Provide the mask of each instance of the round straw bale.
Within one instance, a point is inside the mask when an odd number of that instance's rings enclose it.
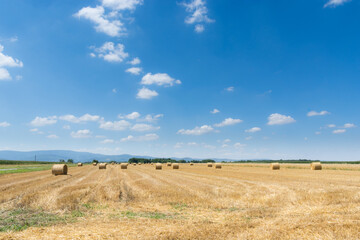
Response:
[[[115,165],[115,162],[110,163],[113,165]]]
[[[84,166],[83,165],[83,163],[78,163],[78,167]]]
[[[136,163],[133,163],[133,166],[136,166]]]
[[[207,167],[212,167],[212,163],[207,163]]]
[[[270,165],[270,169],[275,170],[280,170],[280,164],[276,162],[277,163],[271,163]]]
[[[168,161],[167,166],[172,166],[172,164],[173,163],[169,162]]]
[[[121,169],[127,169],[128,164],[126,163],[121,163]]]
[[[100,163],[99,165],[99,169],[106,169],[107,164],[105,163]]]
[[[215,168],[219,169],[223,168],[222,167],[221,163],[215,163]]]
[[[137,164],[140,165],[142,165],[142,163]]]
[[[97,166],[97,163],[95,162],[94,161],[92,165],[94,166]]]
[[[320,162],[315,162],[311,163],[311,170],[322,170],[322,166]]]
[[[155,168],[157,170],[161,170],[162,168],[162,164],[160,163],[156,163]]]
[[[67,175],[68,169],[67,165],[65,164],[54,164],[52,168],[52,174],[56,175],[54,176],[61,175]]]
[[[173,169],[179,169],[179,164],[177,163],[173,163],[172,166]]]
[[[190,166],[193,166],[195,164],[191,163],[190,162]]]

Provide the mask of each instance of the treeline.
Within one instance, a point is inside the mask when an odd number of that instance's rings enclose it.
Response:
[[[140,163],[144,164],[149,163],[165,163],[169,162],[174,163],[188,163],[192,162],[193,163],[200,163],[215,162],[215,161],[211,159],[199,160],[193,160],[189,161],[183,160],[176,160],[169,158],[156,158],[152,159],[142,158],[130,158],[128,161],[128,163]]]
[[[37,161],[27,161],[11,160],[0,160],[0,165],[23,165],[27,164],[25,165],[34,164],[54,164],[57,162],[53,162]]]
[[[275,162],[284,163],[299,163],[308,164],[314,162],[320,162],[326,164],[360,164],[360,161],[330,161],[312,160],[305,159],[289,160],[285,160],[282,159],[278,160],[247,160],[233,161],[228,163],[271,163]]]

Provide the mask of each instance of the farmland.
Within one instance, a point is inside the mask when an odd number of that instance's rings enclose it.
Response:
[[[281,169],[277,171],[269,170],[269,164],[250,164],[223,164],[221,169],[210,168],[203,164],[180,164],[180,169],[176,170],[163,164],[162,170],[155,170],[154,165],[129,165],[127,169],[121,169],[119,165],[108,165],[105,171],[89,165],[69,168],[68,175],[52,176],[50,170],[0,175],[0,239],[184,239],[360,239],[360,166],[349,164],[324,164],[322,171],[311,171],[308,164],[281,164]]]

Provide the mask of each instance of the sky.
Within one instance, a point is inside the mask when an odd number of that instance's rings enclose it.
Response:
[[[233,159],[287,159],[360,160],[360,112],[357,105],[360,101],[360,36],[358,26],[360,18],[360,0],[306,0],[302,1],[268,0],[248,1],[220,0],[85,0],[81,1],[65,0],[58,1],[38,0],[0,0],[0,150],[69,150],[108,154],[131,154],[164,157],[220,158]]]

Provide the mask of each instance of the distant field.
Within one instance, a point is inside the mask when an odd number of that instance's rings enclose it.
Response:
[[[311,171],[308,164],[282,164],[279,171],[269,170],[269,164],[223,164],[222,169],[209,168],[204,164],[181,164],[178,171],[164,165],[162,170],[155,170],[153,165],[130,166],[125,170],[121,170],[119,165],[109,165],[105,171],[89,165],[71,168],[67,176],[52,176],[49,171],[41,171],[17,174],[0,175],[0,239],[193,239],[360,239],[360,165],[346,164],[324,164],[322,171]]]
[[[54,163],[50,164],[31,164],[27,165],[23,164],[18,165],[16,164],[7,165],[3,164],[2,166],[0,163],[0,175],[2,175],[12,173],[23,173],[37,171],[49,170],[52,168],[53,164]],[[75,164],[68,164],[69,167],[77,166]]]

